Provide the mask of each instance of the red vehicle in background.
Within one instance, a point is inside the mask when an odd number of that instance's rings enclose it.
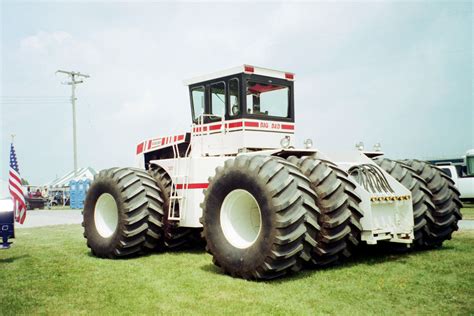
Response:
[[[28,186],[27,191],[25,195],[25,200],[27,208],[27,210],[41,209],[45,209],[44,208],[48,200],[47,197],[43,197],[43,195],[41,192],[40,187],[38,187]]]

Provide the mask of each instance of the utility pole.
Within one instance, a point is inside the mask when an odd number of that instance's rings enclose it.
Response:
[[[73,123],[73,146],[74,168],[74,174],[76,177],[78,168],[77,167],[77,147],[76,124],[76,110],[75,103],[77,99],[75,95],[76,84],[84,83],[81,78],[88,78],[91,76],[84,74],[78,72],[70,71],[57,70],[56,73],[62,73],[68,75],[71,81],[66,82],[62,84],[71,85],[72,90],[71,101],[72,105]]]

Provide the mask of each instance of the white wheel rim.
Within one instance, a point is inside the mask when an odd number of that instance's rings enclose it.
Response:
[[[107,193],[102,193],[99,197],[95,205],[94,214],[94,218],[95,226],[97,231],[102,237],[107,238],[113,235],[118,225],[118,209],[117,204],[114,198],[111,194]]]
[[[221,206],[220,219],[221,227],[224,235],[229,243],[238,248],[243,249],[250,247],[257,239],[260,233],[262,225],[261,211],[258,203],[252,194],[245,190],[241,189],[237,189],[230,192],[225,198]]]

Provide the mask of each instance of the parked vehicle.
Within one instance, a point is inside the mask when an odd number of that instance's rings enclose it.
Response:
[[[44,209],[47,204],[48,200],[47,198],[42,197],[38,197],[30,196],[32,197],[25,196],[25,199],[27,210],[42,209]]]
[[[454,180],[456,186],[460,193],[460,199],[467,201],[474,201],[474,149],[472,149],[467,151],[465,156],[463,158],[430,160],[431,163],[435,165]]]
[[[456,186],[460,193],[460,198],[463,200],[474,201],[474,175],[467,175],[462,173],[462,169],[452,165],[441,165],[443,166],[438,166],[444,173],[451,177],[454,181]]]
[[[64,189],[53,189],[55,190],[50,190],[49,195],[49,205],[52,206],[64,206],[69,205],[69,196],[68,192]]]

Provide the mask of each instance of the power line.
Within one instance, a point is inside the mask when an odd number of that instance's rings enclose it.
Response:
[[[35,96],[1,96],[0,94],[0,98],[70,98],[66,96],[41,96],[43,95]]]
[[[58,99],[56,100],[0,100],[0,102],[5,103],[26,103],[43,102],[69,102],[72,100],[68,99]]]
[[[25,104],[48,103],[63,103],[70,102],[70,98],[62,96],[49,97],[43,96],[0,96],[0,104]]]

